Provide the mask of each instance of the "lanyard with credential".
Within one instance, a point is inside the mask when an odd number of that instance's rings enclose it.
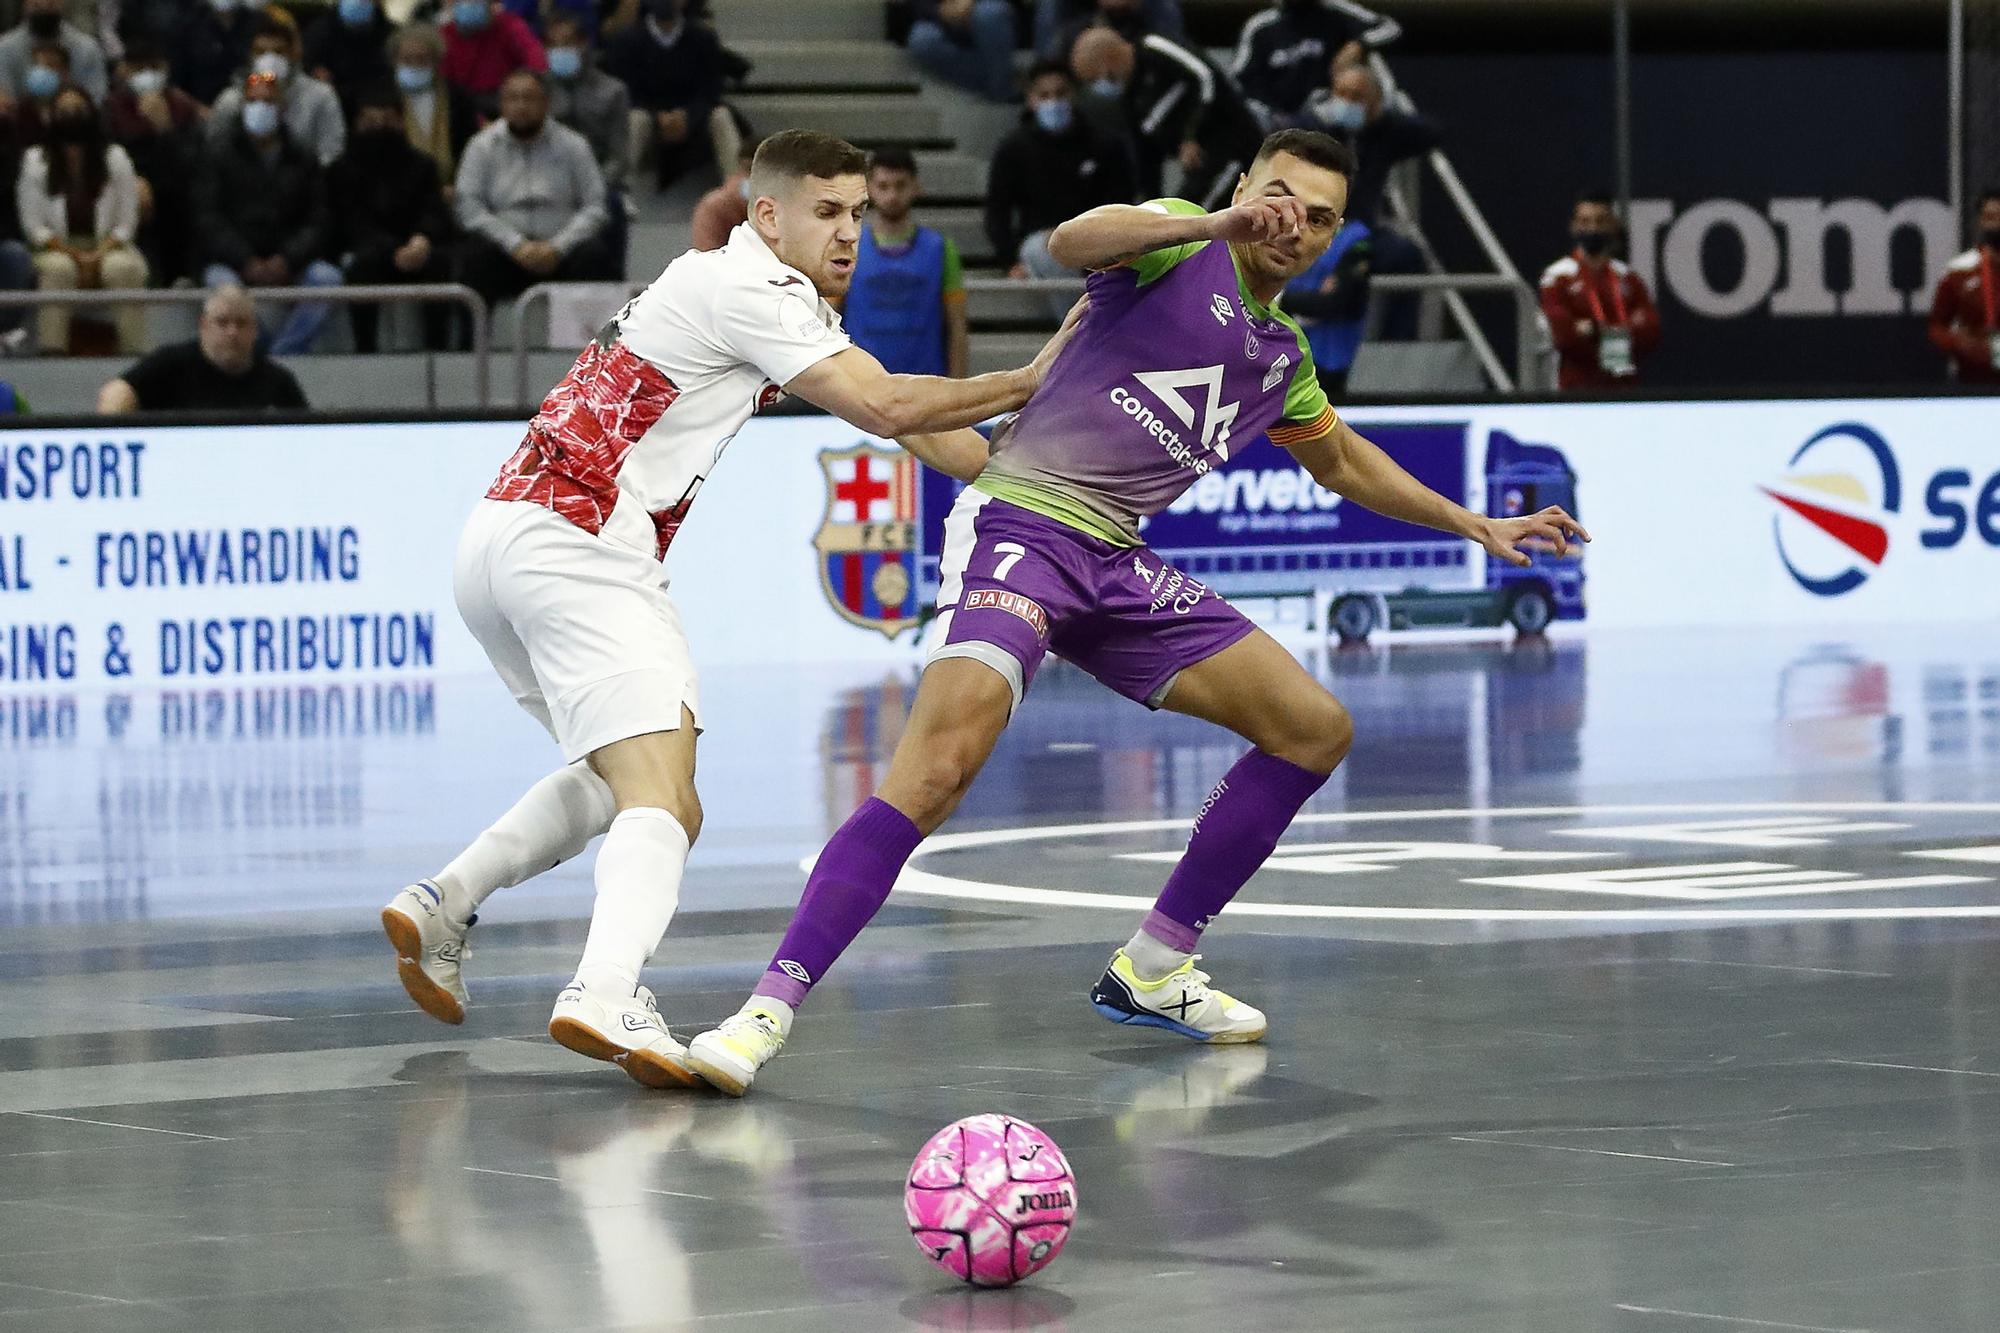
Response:
[[[1579,248],[1575,253],[1584,282],[1584,289],[1595,323],[1602,328],[1607,323],[1602,303],[1598,296],[1591,269]],[[1621,284],[1615,271],[1610,270],[1607,264],[1606,270],[1611,279],[1611,290],[1615,319],[1611,322],[1618,327],[1625,327],[1627,322],[1627,312]],[[1989,326],[1991,322],[1990,296],[1989,298]]]

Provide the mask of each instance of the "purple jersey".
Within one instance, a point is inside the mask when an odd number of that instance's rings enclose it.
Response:
[[[1335,423],[1298,325],[1281,311],[1254,301],[1241,281],[1227,244],[1198,242],[1148,253],[1127,265],[1089,276],[1089,310],[1032,400],[996,434],[997,452],[975,484],[979,490],[1117,545],[1139,546],[1138,523],[1170,506],[1200,476],[1267,433],[1279,444],[1316,437]],[[1147,205],[1159,211],[1200,216],[1200,207],[1177,199]]]

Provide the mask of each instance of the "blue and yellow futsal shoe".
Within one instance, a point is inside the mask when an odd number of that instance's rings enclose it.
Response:
[[[1162,978],[1149,983],[1138,976],[1127,953],[1119,948],[1091,993],[1091,1002],[1100,1014],[1116,1022],[1161,1028],[1206,1043],[1246,1043],[1261,1040],[1267,1028],[1263,1012],[1209,985],[1209,976],[1195,967],[1199,954]]]

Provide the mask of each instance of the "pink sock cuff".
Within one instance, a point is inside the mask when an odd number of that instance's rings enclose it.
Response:
[[[1141,927],[1143,932],[1176,952],[1192,953],[1198,945],[1200,934],[1198,929],[1167,916],[1156,908],[1150,912]]]
[[[806,984],[783,972],[773,969],[763,974],[753,991],[753,995],[780,1000],[795,1010],[801,1007],[808,991]]]

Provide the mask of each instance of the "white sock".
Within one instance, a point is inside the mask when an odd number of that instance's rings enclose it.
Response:
[[[575,977],[587,990],[629,998],[637,989],[640,971],[658,946],[677,907],[690,842],[681,824],[666,809],[634,806],[615,816],[597,855],[595,870],[596,899],[586,945]]]
[[[442,893],[446,913],[462,925],[492,893],[546,871],[579,854],[592,838],[605,831],[617,810],[608,785],[583,760],[553,772],[534,785],[518,802],[433,878]]]
[[[1141,980],[1149,982],[1160,980],[1188,961],[1192,954],[1180,952],[1141,929],[1123,948],[1132,963],[1135,972]]]
[[[772,1016],[777,1022],[781,1035],[788,1037],[795,1017],[795,1011],[792,1006],[777,998],[769,996],[753,995],[739,1010],[740,1014],[762,1013]]]

